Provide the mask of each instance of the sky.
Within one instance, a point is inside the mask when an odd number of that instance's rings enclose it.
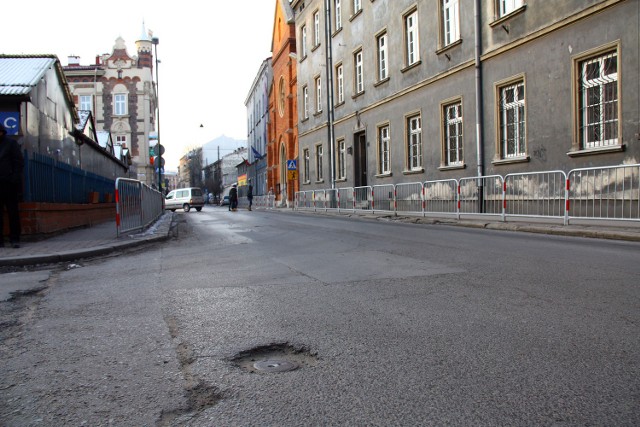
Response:
[[[122,3],[82,2],[67,0],[23,0],[3,2],[2,10],[3,20],[0,30],[0,54],[56,54],[64,67],[68,64],[68,55],[80,56],[80,65],[94,64],[96,55],[111,53],[118,37],[123,37],[129,56],[137,55],[135,41],[141,38],[143,26],[158,38],[160,130],[160,140],[165,149],[166,170],[177,170],[179,158],[192,148],[200,146],[223,135],[238,140],[246,140],[247,133],[245,101],[262,62],[271,55],[271,40],[276,0],[213,1],[185,0],[178,2],[143,0],[128,0]],[[234,147],[221,147],[221,155],[228,154]]]

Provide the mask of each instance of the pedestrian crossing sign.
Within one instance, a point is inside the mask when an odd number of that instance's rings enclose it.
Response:
[[[291,170],[297,170],[297,160],[293,159],[294,160],[287,160],[287,170],[293,171]]]

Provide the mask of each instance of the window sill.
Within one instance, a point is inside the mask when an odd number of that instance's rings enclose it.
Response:
[[[365,91],[364,90],[352,96],[352,100],[353,98],[354,100],[363,95],[364,95]]]
[[[582,149],[577,150],[568,152],[567,155],[570,157],[576,157],[601,154],[606,153],[622,152],[625,151],[625,145],[624,144],[620,145],[615,145],[603,147]]]
[[[387,78],[378,81],[374,83],[374,87],[378,87],[384,84],[389,82],[390,78],[391,77],[385,77]]]
[[[453,42],[448,45],[442,47],[435,51],[436,55],[438,55],[442,54],[447,51],[453,48],[462,44],[462,40],[461,38]]]
[[[438,168],[441,171],[457,170],[466,169],[466,164],[462,163],[461,164],[451,165],[443,165]]]
[[[311,183],[308,179],[307,181],[303,181],[302,184],[305,185],[310,185]]]
[[[521,163],[529,162],[531,157],[527,156],[517,156],[519,157],[514,157],[502,159],[496,159],[492,161],[492,164],[497,166],[502,165]]]
[[[324,179],[320,179],[322,180],[317,180],[316,179],[315,184],[320,184],[324,183]]]
[[[308,115],[307,117],[303,118],[301,121],[301,123],[307,122],[309,119]]]
[[[305,55],[301,57],[299,61],[299,63],[302,63],[307,57],[307,55]]]
[[[340,102],[334,105],[334,108],[337,108],[342,106],[346,104],[345,103],[343,100],[342,102]]]
[[[316,112],[312,115],[315,117],[318,117],[322,115],[323,111],[321,110]]]
[[[351,22],[352,21],[357,17],[361,15],[363,11],[363,9],[361,8],[354,14],[349,17],[349,21]]]
[[[390,172],[385,173],[377,174],[374,176],[377,178],[388,178],[393,176],[394,175]]]
[[[422,61],[421,60],[417,60],[417,61],[410,65],[405,66],[402,70],[401,68],[401,72],[404,73],[421,65]]]
[[[422,174],[424,173],[424,168],[419,168],[421,169],[409,170],[405,170],[403,171],[403,175],[407,175]]]
[[[316,45],[311,48],[311,52],[313,52],[319,48],[320,46],[320,44],[318,44]]]
[[[341,26],[342,27],[338,28],[333,32],[332,37],[332,38],[334,37],[342,31],[343,27]]]
[[[347,182],[347,179],[345,178],[339,178],[334,181],[336,182]]]
[[[509,20],[513,17],[522,13],[526,10],[526,4],[525,4],[506,15],[505,15],[494,20],[493,22],[489,23],[490,27],[495,27]]]

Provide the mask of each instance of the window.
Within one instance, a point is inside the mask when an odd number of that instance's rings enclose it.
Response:
[[[316,98],[316,112],[321,112],[322,110],[322,90],[321,77],[319,76],[315,78]]]
[[[378,81],[382,81],[388,78],[388,69],[387,64],[388,52],[388,48],[387,33],[380,34],[377,39],[378,55]]]
[[[309,176],[310,160],[310,155],[309,150],[308,148],[303,150],[303,157],[304,165],[303,172],[304,174],[303,178],[304,182],[310,182]]]
[[[421,129],[421,119],[420,115],[416,115],[407,118],[407,161],[408,169],[412,171],[422,170],[422,152]]]
[[[334,30],[340,30],[342,27],[342,15],[341,0],[335,0],[334,3],[334,7],[335,23],[334,21],[335,26]]]
[[[447,46],[460,39],[459,14],[459,0],[442,0],[442,11],[443,15],[442,19],[443,25],[443,45]]]
[[[406,65],[411,66],[419,61],[419,45],[418,22],[417,10],[405,16],[404,21],[405,25],[406,49]]]
[[[323,146],[321,145],[317,145],[316,148],[316,181],[320,182],[321,181],[323,180]]]
[[[308,119],[309,115],[309,101],[308,86],[305,85],[302,90],[303,94],[303,117],[304,119]]]
[[[499,18],[509,14],[519,8],[523,6],[523,0],[498,0]]]
[[[618,144],[618,128],[619,124],[618,111],[618,81],[617,52],[613,51],[594,58],[587,59],[579,63],[579,120],[580,142],[582,149],[604,147]]]
[[[320,15],[319,11],[316,11],[313,16],[314,22],[314,26],[313,41],[314,47],[317,47],[320,43]]]
[[[360,50],[354,54],[354,75],[355,79],[354,84],[354,89],[356,94],[360,94],[364,91],[363,72],[363,55],[362,50]]]
[[[79,110],[93,111],[93,99],[92,95],[80,95],[79,98]]]
[[[345,145],[345,141],[346,140],[342,139],[337,142],[338,148],[337,153],[338,151],[337,160],[338,161],[337,168],[337,179],[342,180],[346,180],[346,166],[345,159],[346,159],[345,155],[346,149]]]
[[[340,64],[336,67],[336,77],[337,75],[336,82],[337,104],[341,104],[344,103],[344,79],[343,66],[344,65]]]
[[[378,127],[378,174],[388,174],[391,172],[390,167],[390,129],[388,124]]]
[[[304,58],[307,56],[307,29],[305,24],[301,28],[301,42],[300,40],[301,46],[301,57]]]
[[[462,152],[463,148],[462,129],[462,106],[461,102],[456,102],[456,103],[445,105],[443,109],[444,122],[443,125],[444,129],[443,133],[444,137],[444,155],[445,153],[444,164],[447,166],[451,166],[462,165],[463,161]]]
[[[362,7],[361,0],[353,0],[353,15],[355,15],[362,10]]]
[[[283,76],[281,76],[279,80],[278,89],[278,110],[280,117],[284,117],[285,108],[286,92],[285,81]]]
[[[502,158],[508,158],[521,157],[525,155],[525,104],[524,81],[519,81],[499,89],[500,97],[500,113],[499,118],[500,124],[499,128],[500,132],[500,149]]]
[[[124,115],[128,114],[127,105],[127,94],[114,94],[113,100],[114,104],[113,107],[113,111],[114,115]]]
[[[127,141],[127,137],[124,135],[116,135],[116,145],[121,145],[126,146]]]

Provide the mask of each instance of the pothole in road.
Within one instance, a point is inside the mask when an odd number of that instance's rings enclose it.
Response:
[[[257,373],[277,373],[286,372],[305,367],[315,366],[317,360],[317,356],[304,347],[295,347],[287,343],[281,344],[272,344],[264,346],[260,346],[246,351],[241,352],[232,358],[231,360],[235,365],[248,372]]]

